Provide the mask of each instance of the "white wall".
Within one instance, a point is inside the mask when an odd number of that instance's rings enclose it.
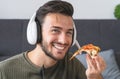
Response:
[[[114,8],[115,6],[120,3],[120,0],[64,0],[67,1],[73,4],[75,10],[73,18],[74,17],[76,19],[115,19],[114,14],[113,16]],[[50,0],[0,0],[0,19],[29,19],[32,15],[38,8],[38,7],[42,5],[46,2]]]
[[[37,10],[39,6],[43,5],[45,2],[50,1],[48,0],[0,0],[0,19],[27,19],[31,17],[33,13]]]
[[[74,18],[87,19],[115,19],[114,15],[113,12],[114,14],[114,9],[116,5],[120,3],[120,0],[67,0],[70,1],[72,3],[75,9]]]

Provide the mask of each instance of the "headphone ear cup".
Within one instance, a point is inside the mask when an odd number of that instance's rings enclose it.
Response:
[[[77,31],[76,30],[75,24],[73,22],[74,33],[73,37],[73,41],[72,46],[74,46],[76,42]]]
[[[36,15],[36,13],[34,13],[29,22],[27,28],[27,40],[29,44],[34,45],[37,43],[37,25],[35,21]]]
[[[42,36],[41,29],[41,25],[36,17],[35,23],[36,21],[37,29],[37,43],[40,43],[42,40]]]

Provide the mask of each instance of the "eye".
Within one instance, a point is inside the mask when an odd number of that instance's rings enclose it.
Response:
[[[73,35],[73,31],[69,31],[68,30],[67,35],[72,36]]]
[[[59,33],[61,32],[57,29],[52,29],[52,33],[56,34],[54,33]]]

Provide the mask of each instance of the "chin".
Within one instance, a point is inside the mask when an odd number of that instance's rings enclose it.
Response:
[[[59,58],[58,60],[58,58],[55,60],[59,61],[65,59],[63,58]]]
[[[58,56],[54,57],[54,59],[58,61],[64,59],[64,57],[56,57]]]
[[[65,58],[65,54],[64,56],[60,56],[56,58],[59,60],[61,60]]]

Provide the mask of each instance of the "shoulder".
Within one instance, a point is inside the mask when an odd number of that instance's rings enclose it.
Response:
[[[9,58],[0,62],[0,70],[8,67],[13,66],[20,61],[23,60],[24,56],[23,54],[25,53],[21,53],[21,54],[16,55]]]

